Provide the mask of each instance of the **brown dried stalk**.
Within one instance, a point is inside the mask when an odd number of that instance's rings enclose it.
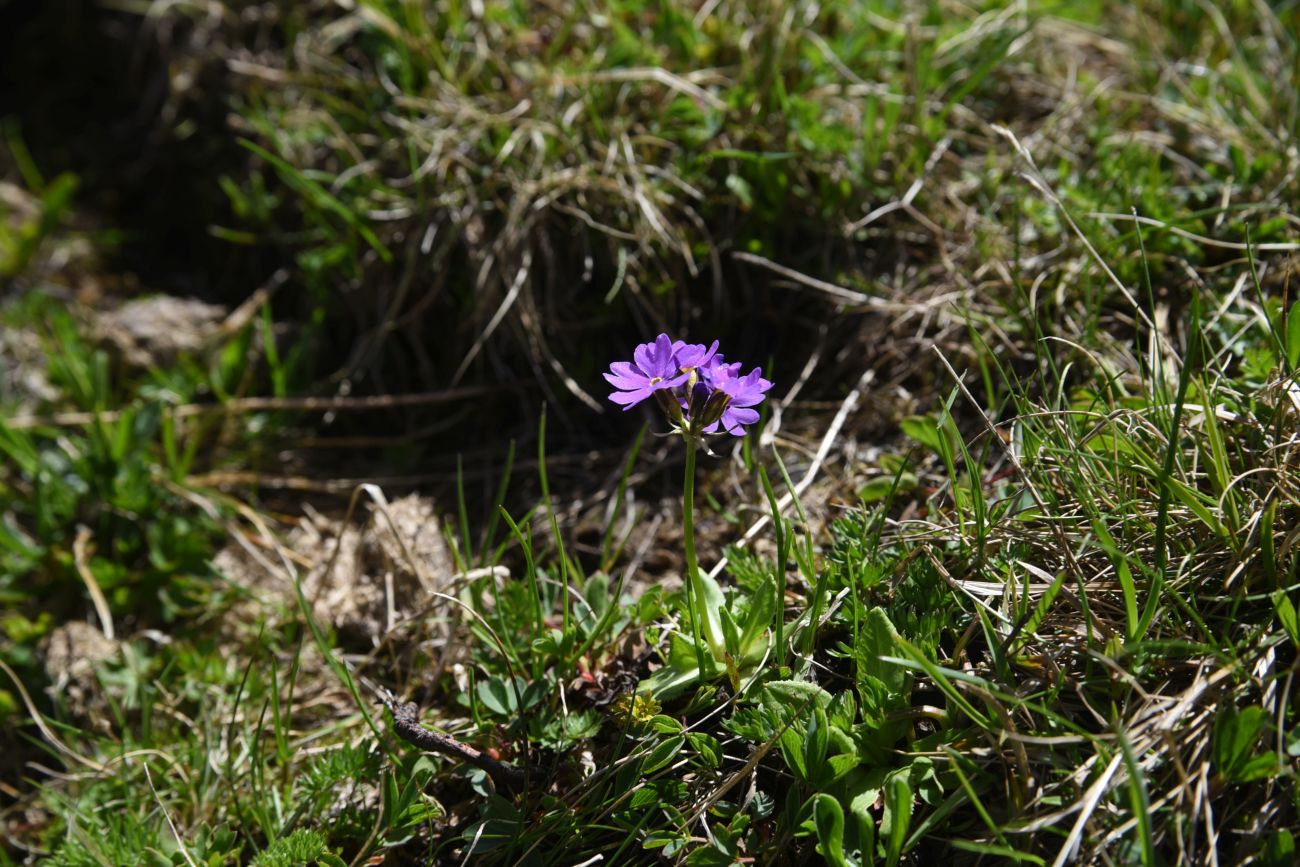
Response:
[[[419,707],[413,703],[402,703],[386,699],[385,703],[391,713],[393,720],[392,730],[397,736],[422,750],[447,755],[480,769],[487,773],[498,787],[516,791],[524,789],[530,776],[538,772],[536,768],[523,769],[497,760],[476,749],[461,742],[450,736],[427,729],[419,721]]]

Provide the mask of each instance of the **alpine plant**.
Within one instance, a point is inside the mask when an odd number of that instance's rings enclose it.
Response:
[[[667,334],[661,334],[652,342],[638,345],[633,352],[633,361],[616,361],[604,376],[616,390],[608,398],[628,410],[649,398],[654,398],[676,430],[692,441],[722,431],[742,437],[748,427],[759,420],[758,406],[774,383],[764,378],[760,367],[743,374],[740,362],[727,363],[719,352],[717,340],[708,346],[672,340]]]

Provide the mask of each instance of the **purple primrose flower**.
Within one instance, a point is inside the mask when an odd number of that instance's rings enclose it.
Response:
[[[708,433],[715,433],[720,427],[735,436],[744,436],[744,426],[758,422],[759,413],[752,408],[762,402],[773,383],[761,377],[761,368],[757,368],[742,376],[739,372],[741,366],[737,364],[720,364],[712,369],[712,386],[717,394],[726,395],[727,399],[719,417],[703,429]]]
[[[720,361],[721,357],[717,355],[718,341],[715,340],[710,347],[706,347],[702,344],[687,344],[682,341],[673,341],[673,349],[677,363],[683,371],[688,371],[703,368],[713,363],[715,359]]]
[[[649,397],[655,397],[677,429],[685,435],[694,437],[723,430],[736,436],[744,436],[745,427],[758,421],[759,413],[753,408],[762,402],[773,383],[761,377],[761,368],[742,375],[739,362],[726,363],[718,352],[718,341],[708,345],[674,341],[662,333],[654,342],[639,345],[634,352],[634,363],[614,362],[605,377],[618,390],[610,395],[610,400],[628,409]]]
[[[686,382],[690,374],[681,371],[675,357],[674,345],[666,334],[661,334],[655,342],[638,345],[634,351],[634,363],[624,362],[611,363],[611,371],[603,376],[618,390],[609,396],[610,400],[623,406],[627,410],[663,389],[674,388]]]

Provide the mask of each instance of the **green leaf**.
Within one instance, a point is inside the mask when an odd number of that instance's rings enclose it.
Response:
[[[673,666],[667,666],[655,672],[640,683],[639,689],[659,700],[668,700],[677,696],[687,687],[700,680],[699,667],[693,665],[688,668],[680,668]]]
[[[696,599],[700,609],[701,629],[705,638],[713,652],[716,661],[722,662],[727,643],[721,613],[726,607],[725,597],[718,582],[706,574],[700,574],[696,585],[697,593]]]
[[[1284,591],[1276,591],[1272,596],[1276,614],[1279,621],[1294,644],[1300,647],[1300,619],[1297,615],[1296,608]]]
[[[681,851],[688,840],[685,836],[670,830],[652,830],[647,834],[643,843],[643,850],[663,849],[663,857],[671,858]]]
[[[1243,783],[1270,778],[1279,774],[1280,770],[1279,758],[1276,752],[1270,751],[1249,758],[1235,772],[1232,779],[1236,782]]]
[[[817,705],[824,709],[829,707],[832,697],[829,692],[817,685],[806,681],[785,680],[768,682],[765,686],[763,693],[763,705],[780,719],[787,720],[796,713],[810,705]]]
[[[989,856],[1009,862],[1042,865],[1046,863],[1044,859],[1035,855],[1019,851],[1008,845],[956,839],[950,841],[950,845],[960,850]]]
[[[481,704],[491,712],[500,716],[509,716],[515,712],[517,703],[514,693],[504,681],[499,678],[494,677],[489,679],[480,681],[477,685],[478,698]]]
[[[669,650],[665,666],[640,683],[638,688],[640,692],[649,694],[659,700],[667,700],[679,694],[688,686],[702,680],[699,669],[698,658],[694,646],[689,638],[675,631],[669,637]]]
[[[1293,304],[1288,313],[1286,324],[1286,355],[1290,367],[1294,368],[1300,364],[1300,304]]]
[[[745,663],[755,664],[762,660],[768,650],[767,629],[772,621],[775,607],[774,596],[774,583],[769,574],[750,596],[746,614],[739,639],[737,657]]]
[[[651,717],[650,724],[653,729],[658,732],[668,734],[677,734],[683,732],[683,727],[682,723],[671,717],[660,714]]]
[[[1066,571],[1060,571],[1053,580],[1036,605],[1034,610],[1022,629],[1020,638],[1017,639],[1015,653],[1037,635],[1038,628],[1042,625],[1062,588],[1067,575]]]
[[[819,793],[813,797],[813,816],[819,842],[817,849],[832,867],[851,867],[852,863],[845,855],[843,835],[844,829],[844,814],[840,803],[830,795]]]
[[[722,757],[721,745],[717,738],[705,732],[690,732],[686,736],[690,743],[693,750],[708,767],[716,768],[720,766]]]
[[[724,729],[753,743],[763,743],[774,737],[774,726],[769,716],[763,709],[756,707],[741,707],[728,719],[723,722]]]
[[[849,813],[852,822],[849,831],[854,846],[861,852],[863,864],[876,865],[877,839],[876,812],[882,800],[884,782],[889,772],[883,767],[864,767],[850,773],[843,782],[842,790],[847,798]]]
[[[1266,867],[1289,867],[1297,863],[1297,857],[1295,841],[1291,831],[1284,829],[1280,829],[1268,837],[1254,863]]]
[[[828,718],[831,725],[847,731],[851,731],[856,721],[857,712],[856,703],[852,692],[847,690],[838,693],[833,697],[827,709]]]
[[[1224,779],[1234,782],[1244,782],[1261,777],[1261,765],[1253,755],[1256,745],[1268,724],[1267,716],[1260,706],[1250,706],[1243,709],[1228,707],[1221,710],[1215,725],[1213,751],[1214,764],[1218,772]],[[1269,763],[1269,767],[1275,771],[1277,767],[1277,756],[1268,754]]]
[[[803,745],[803,740],[799,732],[795,727],[791,726],[782,732],[778,740],[784,760],[796,777],[803,781],[809,781],[809,775]]]
[[[885,611],[880,606],[870,609],[860,632],[855,651],[859,677],[869,676],[877,679],[887,688],[892,697],[904,698],[908,674],[905,669],[895,664],[883,661],[881,657],[896,656],[899,646],[897,632]]]
[[[685,860],[686,867],[732,867],[737,861],[728,853],[721,851],[713,846],[701,846],[690,853]]]
[[[826,761],[825,772],[826,776],[822,781],[825,785],[829,785],[843,777],[858,767],[862,763],[856,754],[842,753],[831,757]]]
[[[1126,614],[1126,636],[1130,639],[1137,639],[1141,624],[1138,610],[1137,587],[1128,563],[1127,555],[1121,552],[1120,547],[1114,540],[1103,522],[1098,519],[1091,522],[1099,544],[1111,560],[1120,583]]]
[[[572,713],[564,718],[563,727],[564,736],[571,741],[587,739],[594,737],[599,733],[603,720],[599,714],[591,710]]]
[[[718,612],[724,640],[725,654],[725,659],[733,661],[740,656],[741,638],[741,629],[733,617],[728,606],[722,606]]]
[[[881,833],[887,837],[886,863],[888,867],[894,867],[899,863],[910,824],[912,807],[912,791],[906,775],[901,773],[894,773],[886,782],[885,812],[881,826]]]
[[[641,773],[647,775],[659,770],[672,762],[685,744],[686,740],[684,736],[679,735],[670,738],[660,743],[647,755],[642,764]]]
[[[652,786],[648,785],[639,789],[634,793],[629,802],[629,808],[635,811],[646,809],[657,805],[660,801],[659,791]]]
[[[1222,539],[1228,538],[1228,531],[1213,510],[1217,504],[1212,500],[1207,501],[1204,495],[1176,478],[1169,478],[1167,482],[1171,493],[1175,496],[1197,516],[1204,525]]]
[[[904,419],[900,422],[900,428],[904,434],[921,444],[940,454],[944,454],[944,449],[949,445],[935,420],[929,417],[915,416]]]
[[[826,759],[829,742],[829,724],[825,710],[819,706],[814,706],[812,716],[804,736],[803,749],[804,764],[809,778],[816,779],[821,776]]]
[[[914,473],[905,471],[900,474],[879,476],[868,481],[858,489],[858,498],[864,503],[874,503],[885,499],[895,493],[906,493],[914,490],[919,482],[918,477]]]

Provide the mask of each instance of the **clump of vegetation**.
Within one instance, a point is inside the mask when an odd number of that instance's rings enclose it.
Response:
[[[0,569],[5,863],[214,865],[779,863],[1293,864],[1300,825],[1295,458],[1300,319],[1291,306],[1300,93],[1299,7],[1165,3],[996,6],[611,2],[575,6],[369,1],[356,4],[173,4],[151,20],[188,52],[176,71],[221,66],[229,135],[249,156],[193,178],[195,197],[226,196],[230,221],[209,231],[247,261],[274,262],[277,276],[233,310],[209,310],[194,341],[168,325],[166,353],[143,338],[134,308],[79,279],[114,267],[115,235],[77,204],[77,166],[47,167],[7,125],[0,273],[16,287],[0,313]],[[659,401],[688,444],[648,437],[641,407],[601,423],[602,370],[659,332],[720,336],[729,355],[763,367],[745,386],[719,373],[706,345],[674,344],[610,371],[621,404]],[[168,112],[202,94],[175,85]],[[490,454],[481,477],[458,454]],[[389,496],[405,485],[444,499]],[[339,412],[362,419],[338,436]]]

